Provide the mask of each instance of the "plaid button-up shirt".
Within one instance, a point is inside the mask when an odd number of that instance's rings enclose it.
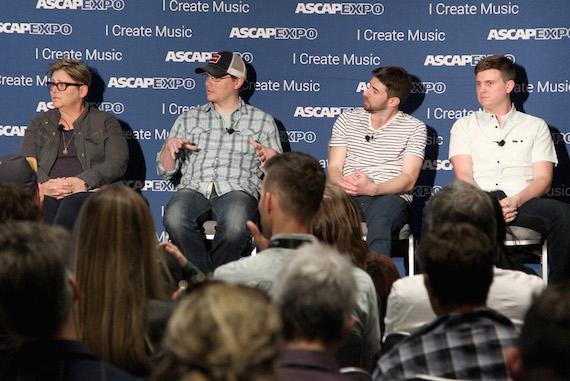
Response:
[[[169,134],[169,138],[176,137],[188,138],[190,143],[199,147],[198,151],[182,150],[177,156],[175,169],[169,172],[164,169],[160,162],[160,151],[157,156],[157,172],[160,177],[169,179],[180,169],[181,177],[178,188],[186,188],[198,191],[205,195],[209,184],[213,182],[217,194],[222,195],[233,190],[242,190],[257,198],[261,184],[262,172],[259,168],[260,163],[254,148],[249,141],[250,136],[263,145],[272,148],[278,152],[282,152],[277,126],[272,116],[246,103],[240,98],[239,106],[231,115],[231,127],[234,133],[228,133],[229,127],[225,126],[222,116],[216,111],[211,103],[200,106],[179,116],[173,126]]]
[[[420,374],[456,379],[473,380],[509,380],[504,354],[507,347],[515,345],[518,338],[518,333],[508,318],[488,308],[481,308],[465,312],[454,313],[438,318],[415,331],[378,361],[378,366],[373,375],[374,381],[385,380],[409,380]]]

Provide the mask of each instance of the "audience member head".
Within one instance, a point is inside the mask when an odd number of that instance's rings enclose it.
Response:
[[[42,204],[44,195],[37,181],[37,160],[32,157],[25,158],[15,154],[9,154],[0,157],[0,185],[5,184],[17,184],[21,185],[29,191],[33,196],[37,203]]]
[[[430,228],[434,228],[446,222],[459,223],[464,222],[474,225],[483,231],[487,236],[494,247],[497,243],[497,219],[496,221],[492,200],[487,193],[465,182],[460,181],[456,181],[447,185],[438,192],[430,201],[427,207],[426,214],[426,221]]]
[[[150,300],[165,298],[166,287],[160,271],[155,228],[148,205],[142,197],[132,189],[122,185],[112,185],[103,187],[92,195],[84,204],[75,229],[75,272],[82,295],[77,304],[77,317],[80,339],[98,356],[136,375],[145,374],[150,368],[150,357],[145,336],[148,331],[147,307]]]
[[[0,223],[11,221],[41,221],[43,215],[42,206],[38,201],[37,198],[32,191],[19,184],[7,184],[0,183]]]
[[[372,71],[373,76],[383,84],[387,89],[387,93],[389,98],[395,97],[399,99],[401,104],[405,102],[411,91],[412,85],[412,81],[406,70],[400,67],[392,66],[383,66]]]
[[[67,73],[70,77],[80,84],[86,85],[90,87],[92,79],[91,73],[88,68],[84,62],[80,60],[76,60],[65,57],[66,58],[61,58],[56,61],[51,63],[49,67],[48,73],[52,74],[57,71],[62,70]]]
[[[353,266],[346,256],[340,255],[334,248],[316,243],[302,246],[291,260],[285,264],[272,289],[272,295],[282,320],[284,341],[290,346],[298,346],[308,342],[319,345],[324,349],[334,350],[338,348],[353,324],[352,314],[355,306],[357,285],[353,274]]]
[[[275,156],[266,162],[265,167],[266,171],[260,193],[259,210],[264,234],[270,238],[273,227],[274,211],[278,209],[281,221],[283,216],[288,220],[293,220],[299,224],[308,226],[319,208],[323,195],[326,179],[324,171],[317,160],[308,154],[297,152],[287,152]]]
[[[493,279],[493,261],[494,249],[489,240],[488,236],[475,226],[467,223],[448,222],[432,229],[422,238],[418,250],[418,257],[433,308],[436,315],[441,316],[458,309],[472,308],[485,306],[488,292]]]
[[[342,253],[350,255],[353,263],[360,268],[365,268],[365,258],[368,251],[368,247],[362,238],[363,236],[361,224],[361,218],[356,206],[349,195],[341,188],[338,185],[327,182],[320,208],[311,223],[311,233],[317,237],[321,242],[333,246]]]
[[[514,65],[512,61],[508,58],[502,55],[491,55],[480,60],[474,68],[474,72],[476,75],[481,72],[486,70],[495,69],[500,71],[501,77],[505,83],[510,80],[515,81],[516,73]]]
[[[74,290],[65,264],[64,255],[69,253],[69,233],[61,228],[33,222],[20,221],[0,224],[0,322],[14,338],[16,344],[26,340],[55,339],[70,318],[74,295]]]
[[[541,295],[536,297],[526,315],[519,339],[518,348],[510,348],[507,352],[507,362],[511,378],[515,380],[536,381],[548,380],[553,381],[570,380],[570,282],[564,282],[549,285]]]
[[[0,184],[12,183],[19,184],[34,192],[37,190],[37,161],[33,158],[29,158],[27,159],[21,156],[14,154],[9,154],[0,157]]]
[[[169,321],[165,341],[166,354],[154,373],[152,380],[232,381],[243,380],[261,381],[274,379],[274,361],[278,352],[280,333],[280,322],[278,316],[267,295],[257,289],[221,283],[211,283],[197,289],[184,298]]]

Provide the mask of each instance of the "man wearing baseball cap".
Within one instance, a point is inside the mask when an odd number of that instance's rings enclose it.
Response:
[[[226,51],[222,51],[213,55],[208,64],[194,70],[204,76],[208,103],[193,109],[179,116],[173,126],[165,143],[157,156],[157,174],[166,180],[179,173],[180,179],[177,190],[166,207],[164,215],[164,224],[173,243],[178,246],[189,261],[206,273],[225,263],[238,259],[247,252],[250,235],[245,221],[257,219],[257,202],[263,174],[262,168],[266,160],[282,150],[276,123],[270,115],[244,102],[239,95],[247,76],[246,66],[240,55]],[[217,221],[215,237],[208,251],[202,228],[204,222],[212,219]]]

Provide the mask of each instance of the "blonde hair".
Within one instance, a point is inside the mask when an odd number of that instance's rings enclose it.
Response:
[[[151,368],[151,349],[148,334],[148,302],[152,299],[164,299],[166,286],[160,272],[155,228],[148,205],[141,196],[131,189],[122,185],[112,185],[103,187],[86,201],[76,226],[75,237],[75,272],[80,292],[80,296],[76,308],[76,316],[80,340],[84,343],[98,356],[136,375],[147,375]]]
[[[177,380],[182,381],[207,380],[226,381],[253,380],[257,381],[274,380],[274,361],[277,356],[281,327],[279,318],[267,295],[256,289],[243,286],[220,283],[212,283],[195,290],[181,302],[171,319],[168,325],[165,341],[166,357],[158,367],[152,380]]]
[[[48,72],[52,74],[56,71],[60,70],[64,70],[68,75],[79,83],[86,85],[90,87],[92,79],[91,73],[86,65],[83,61],[71,59],[67,57],[64,57],[50,64]]]

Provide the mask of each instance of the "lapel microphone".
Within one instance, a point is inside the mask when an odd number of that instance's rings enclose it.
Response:
[[[505,145],[506,141],[505,143],[505,140],[500,140],[502,141],[495,141],[498,145],[499,146],[501,147]]]
[[[365,140],[368,142],[373,139],[373,135],[371,136],[369,135],[365,135]]]
[[[62,132],[64,131],[64,127],[63,124],[59,124],[58,129],[61,133]]]
[[[234,128],[229,128],[231,129],[226,128],[227,133],[230,135],[234,133],[235,132]]]

